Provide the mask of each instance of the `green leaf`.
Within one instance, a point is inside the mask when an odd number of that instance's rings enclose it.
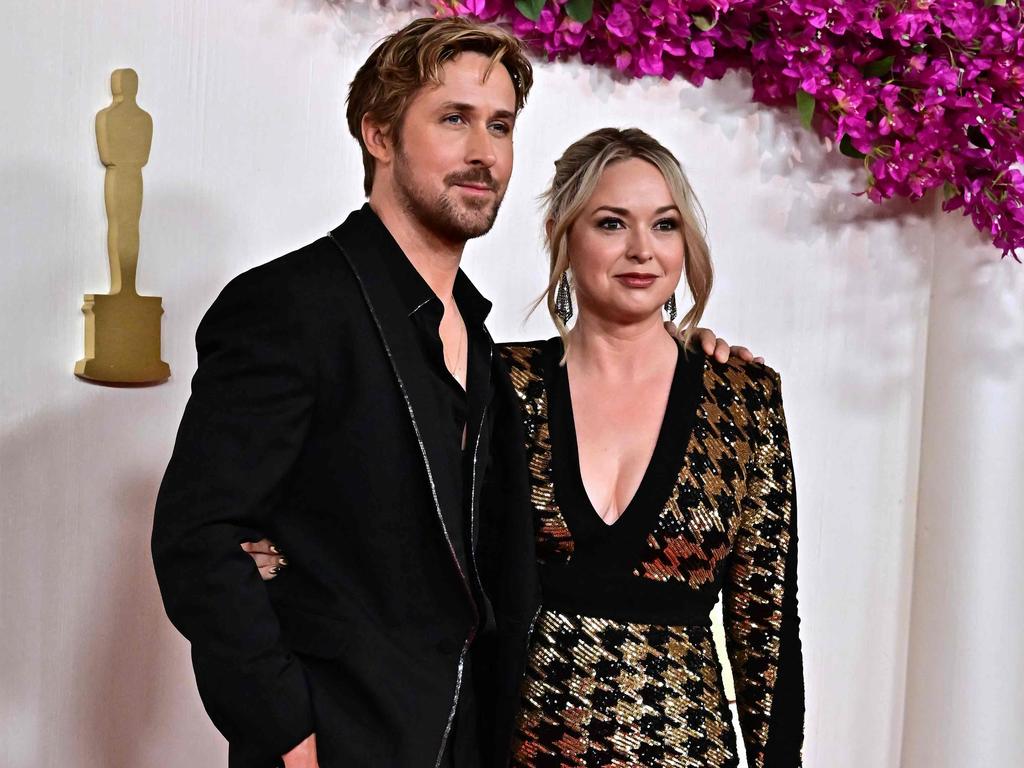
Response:
[[[848,135],[844,135],[839,146],[840,152],[845,156],[856,159],[863,159],[867,156],[854,147],[850,138]]]
[[[816,107],[816,101],[814,96],[798,88],[796,95],[796,102],[801,121],[805,128],[810,128]]]
[[[565,4],[565,9],[569,17],[578,22],[584,23],[590,20],[593,14],[593,0],[570,0]]]
[[[943,183],[943,200],[947,201],[953,197],[958,194],[958,189],[954,185],[947,181]]]
[[[703,15],[693,14],[691,17],[694,24],[696,26],[703,31],[708,31],[716,26],[718,19],[712,20]]]
[[[515,6],[525,17],[535,21],[539,19],[541,11],[547,0],[515,0]]]
[[[997,6],[1006,6],[1006,0],[985,0],[986,7]]]
[[[895,59],[895,55],[890,55],[876,61],[872,62],[865,66],[863,74],[867,77],[877,77],[882,78],[891,73],[893,64]]]

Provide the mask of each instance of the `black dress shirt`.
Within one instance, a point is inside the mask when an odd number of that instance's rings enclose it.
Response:
[[[492,396],[490,379],[492,344],[484,325],[492,305],[484,298],[461,270],[457,274],[453,289],[454,300],[466,326],[467,338],[467,372],[465,389],[452,375],[446,365],[439,327],[444,313],[444,305],[400,249],[386,249],[384,255],[386,266],[413,325],[424,367],[428,373],[429,385],[436,407],[448,429],[447,443],[449,466],[459,474],[459,484],[463,489],[463,505],[464,517],[461,535],[468,551],[468,510],[471,502],[473,441],[480,428],[486,406]],[[376,224],[384,228],[375,214],[371,216]]]
[[[467,369],[465,390],[446,366],[439,327],[446,307],[399,248],[387,248],[384,253],[385,263],[413,327],[432,398],[446,428],[446,449],[449,467],[457,474],[458,485],[462,490],[462,524],[458,533],[465,551],[475,548],[470,522],[470,511],[472,503],[474,442],[479,431],[488,427],[483,420],[492,392],[490,377],[492,344],[484,325],[492,304],[479,293],[462,271],[458,271],[453,288],[453,297],[466,327],[467,339]],[[464,734],[476,731],[476,706],[472,685],[461,688],[453,732],[463,732],[462,750],[456,748],[456,739],[450,739],[441,761],[444,768],[472,768],[478,764],[476,740]],[[471,574],[474,596],[481,608],[478,632],[488,634],[495,630],[495,621],[488,599],[474,586],[479,584],[478,573]],[[471,676],[472,658],[467,656],[463,674]],[[383,229],[383,225],[375,214],[370,217]],[[474,558],[469,557],[469,567],[475,570]],[[364,210],[373,212],[367,205]]]

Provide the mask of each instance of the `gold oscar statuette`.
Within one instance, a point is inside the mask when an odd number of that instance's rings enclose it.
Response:
[[[170,377],[169,365],[161,360],[161,318],[163,311],[160,297],[139,295],[136,290],[136,275],[139,252],[139,229],[143,192],[142,169],[149,159],[153,129],[151,116],[136,104],[138,77],[133,69],[117,69],[111,75],[112,104],[96,115],[97,144],[101,161],[105,167],[105,205],[108,222],[107,242],[111,279],[110,294],[85,294],[83,310],[85,317],[85,357],[76,363],[75,374],[82,379],[113,385],[142,385],[159,383]]]

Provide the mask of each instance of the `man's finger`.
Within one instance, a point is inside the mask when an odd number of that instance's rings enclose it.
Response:
[[[276,577],[280,572],[280,566],[274,565],[270,565],[257,569],[263,581],[268,581]]]
[[[720,363],[724,363],[728,361],[730,353],[730,349],[726,341],[720,338],[716,342],[713,350],[714,358]]]
[[[250,554],[258,568],[274,566],[283,566],[287,565],[287,560],[279,555],[261,554]]]
[[[737,357],[746,362],[754,361],[754,357],[751,351],[744,346],[734,346],[730,349],[732,356]],[[759,362],[763,362],[763,358],[762,360]]]
[[[271,555],[281,555],[280,550],[275,546],[271,540],[265,538],[255,542],[244,542],[240,545],[243,550],[248,553],[253,554],[257,553]]]
[[[701,328],[696,328],[695,333],[699,344],[701,348],[706,355],[713,355],[716,350],[716,338],[713,332],[707,329]]]

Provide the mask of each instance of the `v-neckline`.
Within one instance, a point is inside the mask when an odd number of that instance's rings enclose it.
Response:
[[[548,414],[552,448],[552,467],[555,474],[555,492],[566,523],[576,540],[610,535],[614,532],[633,531],[644,536],[670,495],[683,460],[696,414],[698,386],[701,382],[705,359],[702,353],[685,353],[679,348],[669,393],[655,446],[640,482],[623,511],[613,523],[606,523],[598,513],[586,490],[580,466],[578,441],[567,368],[558,364],[564,354],[561,338],[551,340],[545,372],[549,402]]]

